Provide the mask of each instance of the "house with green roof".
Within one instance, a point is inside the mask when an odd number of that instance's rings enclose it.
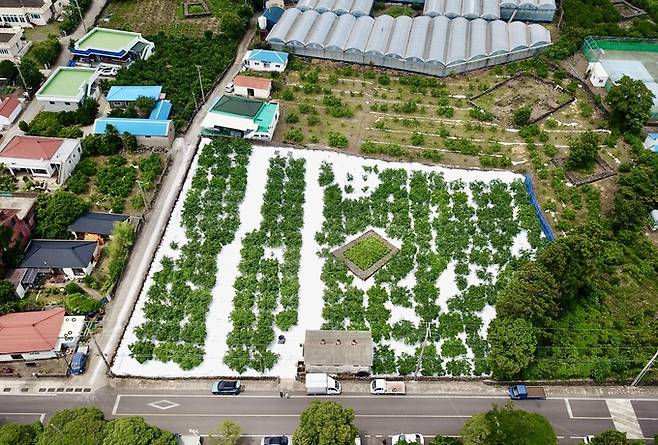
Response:
[[[222,95],[212,105],[202,124],[202,136],[208,137],[225,136],[238,137],[247,139],[268,140],[272,139],[279,117],[279,104],[275,102],[268,102],[242,97]]]
[[[99,63],[105,63],[119,65],[126,65],[135,60],[141,59],[146,60],[153,54],[155,47],[154,43],[143,38],[141,33],[97,27],[91,30],[75,43],[72,54],[76,61],[94,64]]]
[[[87,97],[98,99],[100,92],[98,85],[98,73],[96,69],[92,68],[70,67],[58,67],[50,76],[36,93],[36,98],[46,111],[75,111],[83,100]]]

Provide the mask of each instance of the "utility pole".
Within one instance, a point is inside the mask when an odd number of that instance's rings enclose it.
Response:
[[[632,387],[636,387],[640,382],[644,376],[649,370],[658,357],[658,350],[654,355],[647,364],[640,372],[633,382],[632,382],[630,386]]]
[[[28,87],[23,76],[21,68],[21,64],[22,62],[20,58],[19,57],[18,61],[19,62],[14,65],[17,67],[17,70],[22,81],[24,87],[27,92],[28,88]]]
[[[83,15],[79,6],[78,0],[72,0],[75,2],[76,8],[78,11],[83,28],[85,32],[86,34],[87,32],[87,28],[85,22],[84,24],[84,19]]]
[[[205,95],[203,88],[201,75],[200,70],[201,66],[199,65],[195,65],[195,66],[197,69],[200,87],[202,97],[204,104],[206,100]]]
[[[414,379],[417,378],[420,368],[422,364],[424,353],[424,349],[426,345],[428,338],[430,334],[430,324],[428,321],[426,324],[426,331],[424,339],[421,346],[421,351],[419,356],[414,374]]]
[[[141,182],[140,180],[136,181],[144,202],[146,212],[150,211],[150,207],[145,191]]]
[[[97,342],[97,341],[94,335],[91,335],[91,339],[92,339],[101,357],[107,368],[110,377],[114,377],[114,375],[111,369],[111,367],[104,353]]]

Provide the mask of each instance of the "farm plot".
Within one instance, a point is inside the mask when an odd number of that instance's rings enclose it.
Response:
[[[492,303],[498,281],[521,256],[531,253],[544,242],[520,176],[509,172],[470,171],[361,158],[339,153],[255,146],[251,150],[238,142],[217,141],[204,147],[193,165],[112,368],[119,375],[174,377],[241,375],[295,376],[297,361],[304,359],[300,345],[307,329],[371,329],[376,345],[375,373],[382,374],[411,374],[417,369],[424,375],[475,375],[488,374],[486,330],[495,313]],[[333,252],[357,239],[372,241],[352,243],[348,255],[363,268],[387,259],[384,265],[365,280],[356,277]],[[361,237],[373,230],[381,239]]]

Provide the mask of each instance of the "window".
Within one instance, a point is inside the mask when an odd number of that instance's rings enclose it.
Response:
[[[23,359],[23,356],[20,354],[11,354],[10,357],[14,360],[19,360]]]
[[[84,276],[85,274],[85,273],[84,269],[78,268],[71,268],[72,271],[75,276]]]
[[[20,16],[18,17],[20,22],[25,23],[28,21],[26,20],[25,16]]]
[[[5,54],[5,55],[9,54],[9,50],[2,48],[0,48],[0,54]]]
[[[69,102],[65,102],[65,105],[71,105],[71,103]]]
[[[151,135],[146,135],[143,137],[147,138],[151,138]]]
[[[29,14],[30,18],[37,20],[40,20],[41,19],[41,15],[39,14]]]
[[[56,103],[53,101],[49,101],[49,104],[53,105]]]
[[[263,62],[263,66],[264,68],[268,68],[270,67],[270,63],[268,62]]]

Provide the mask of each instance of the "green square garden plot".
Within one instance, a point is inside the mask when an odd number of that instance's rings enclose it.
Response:
[[[387,263],[399,250],[389,242],[374,231],[370,230],[351,242],[341,247],[334,252],[334,256],[343,261],[351,272],[362,280],[366,280]]]

